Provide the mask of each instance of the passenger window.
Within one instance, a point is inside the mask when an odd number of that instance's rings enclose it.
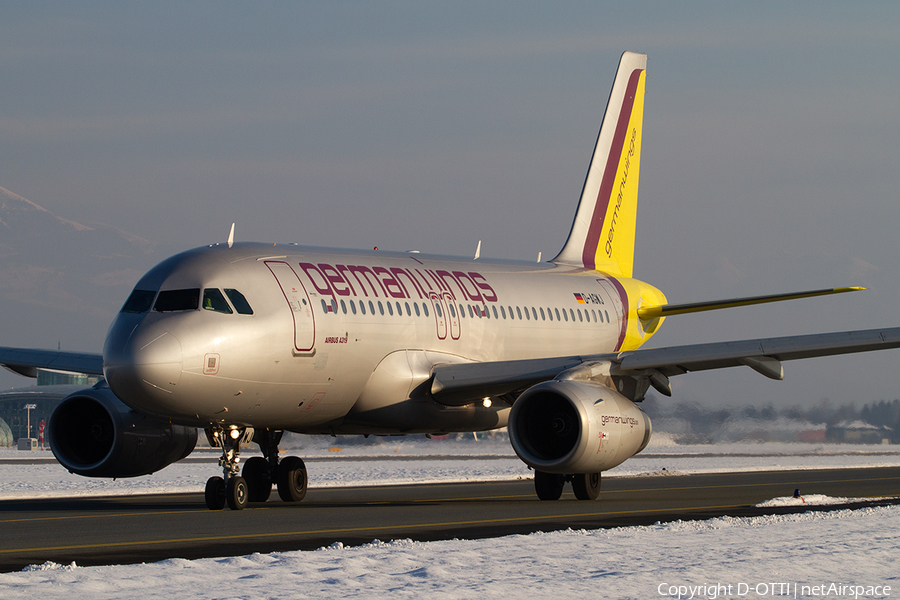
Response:
[[[516,309],[516,313],[520,321],[522,319],[522,315],[520,307],[517,306]]]
[[[568,315],[564,308],[562,312],[565,321],[568,322]]]
[[[353,315],[357,314],[357,310],[356,308],[355,301],[354,300],[350,300],[350,309]]]
[[[154,306],[154,311],[163,312],[197,310],[199,306],[200,292],[199,288],[174,290],[160,292]]]
[[[569,314],[570,312],[572,322],[576,321],[575,320],[574,310],[573,309],[569,309]]]
[[[340,302],[341,307],[342,311],[343,314],[347,314],[347,309],[345,301],[342,299]]]
[[[451,318],[455,318],[456,316],[455,307],[452,303],[448,305],[448,307],[450,312]]]
[[[540,307],[540,313],[542,322],[543,321],[547,320],[546,319],[543,307]]]
[[[510,319],[514,319],[514,316],[512,307],[510,306],[508,309]]]
[[[558,308],[555,309],[556,318],[557,322],[561,320],[559,310]]]
[[[537,312],[535,308],[533,307],[531,307],[532,315],[534,320],[537,320]]]
[[[429,312],[428,309],[427,304],[423,302],[422,305],[424,316],[429,316]]]
[[[421,315],[419,307],[420,306],[416,303],[414,303],[414,309],[417,317]]]
[[[387,306],[388,312],[390,316],[393,316],[394,312],[393,309],[393,305],[389,302],[387,302]]]
[[[506,313],[505,309],[501,304],[500,311],[503,319],[506,319]]]
[[[398,302],[400,301],[396,302],[396,311],[398,316],[402,316],[402,309],[400,303]]]
[[[548,307],[547,312],[550,322],[554,320],[553,315],[552,309]]]
[[[326,303],[324,299],[321,299],[321,303],[323,312],[323,314],[327,314],[328,310],[327,304]]]
[[[364,315],[366,314],[365,302],[361,301],[359,307],[360,305],[360,313]]]
[[[530,315],[528,309],[528,307],[523,307],[524,312],[526,320],[530,320]]]
[[[442,317],[442,311],[439,305],[435,304],[435,310],[437,317]]]
[[[583,318],[582,314],[581,309],[578,309],[578,313],[579,322],[583,322]]]
[[[473,310],[471,305],[467,305],[468,307],[469,318],[474,318],[474,315]]]
[[[609,316],[607,311],[604,310],[604,313],[607,324],[608,323],[610,322]]]
[[[378,306],[380,314],[381,315],[383,316],[385,313],[383,305],[381,301],[379,301],[378,304]]]
[[[462,304],[459,304],[458,309],[459,307],[459,315],[461,318],[465,316],[465,311]]]
[[[496,319],[500,318],[498,316],[498,312],[496,307],[495,305],[491,307],[493,312],[494,318]]]
[[[250,315],[254,314],[252,309],[245,297],[240,291],[232,288],[225,288],[225,294],[231,302],[238,314],[245,315]]]
[[[153,303],[153,301],[156,295],[156,291],[140,290],[135,289],[129,297],[120,312],[133,313],[143,313],[149,311]]]

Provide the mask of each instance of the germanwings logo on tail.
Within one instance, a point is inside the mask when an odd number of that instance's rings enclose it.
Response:
[[[646,55],[625,52],[622,57],[585,182],[577,214],[566,245],[554,261],[581,266],[617,276],[631,277],[633,273],[633,262],[644,95],[645,91]]]

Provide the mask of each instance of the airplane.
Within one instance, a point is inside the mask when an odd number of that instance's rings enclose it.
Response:
[[[249,502],[267,502],[274,488],[284,502],[301,502],[309,487],[305,464],[299,456],[278,457],[282,433],[390,435],[485,431],[507,427],[514,452],[534,471],[534,488],[540,500],[558,500],[568,482],[580,501],[599,497],[602,473],[645,449],[653,432],[649,417],[638,407],[650,388],[670,397],[670,377],[696,371],[745,365],[769,378],[783,379],[782,361],[900,347],[900,327],[642,349],[668,316],[853,291],[863,288],[841,288],[671,305],[659,289],[632,277],[647,56],[626,51],[621,57],[570,233],[559,254],[548,262],[497,260],[475,257],[449,257],[416,252],[363,251],[234,241],[234,224],[226,242],[192,249],[168,258],[144,274],[112,322],[101,354],[0,347],[0,365],[30,377],[42,368],[104,376],[98,384],[65,397],[49,419],[48,438],[56,458],[68,471],[90,477],[132,477],[152,473],[187,456],[195,448],[198,427],[221,452],[222,475],[208,479],[204,499],[209,509],[244,509]],[[263,453],[241,463],[240,448],[256,442]]]

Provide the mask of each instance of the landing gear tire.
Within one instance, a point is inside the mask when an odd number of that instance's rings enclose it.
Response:
[[[226,492],[225,496],[229,508],[233,510],[243,510],[247,505],[249,497],[249,491],[247,482],[243,477],[235,476],[230,478],[226,484]]]
[[[595,500],[600,496],[601,482],[601,473],[590,473],[588,474],[576,474],[572,475],[572,484],[574,493],[577,499],[582,500]]]
[[[212,510],[222,510],[226,503],[226,485],[223,477],[214,476],[207,481],[205,489],[205,501],[208,508]]]
[[[269,499],[272,489],[272,482],[269,472],[269,466],[267,460],[261,457],[252,457],[247,460],[243,467],[242,476],[246,480],[249,493],[248,497],[250,502],[265,502]]]
[[[557,500],[561,497],[565,480],[565,475],[548,473],[540,471],[535,471],[534,478],[534,484],[536,492],[540,500]]]
[[[278,493],[281,499],[286,502],[297,502],[302,501],[306,494],[307,490],[307,473],[304,462],[299,458],[291,456],[285,458],[279,463],[277,473],[277,487]]]

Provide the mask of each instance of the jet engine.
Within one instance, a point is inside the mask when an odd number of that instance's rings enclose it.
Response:
[[[515,451],[522,460],[537,471],[560,474],[595,473],[612,468],[644,449],[649,442],[652,430],[649,417],[632,402],[614,390],[591,382],[567,380],[556,380],[537,384],[521,394],[512,407],[509,420],[510,440]]]
[[[143,415],[134,411],[119,400],[102,381],[94,387],[73,393],[64,399],[51,415],[48,430],[49,443],[56,458],[69,472],[92,477],[132,477],[153,473],[185,457],[194,449],[197,438],[197,430]]]

